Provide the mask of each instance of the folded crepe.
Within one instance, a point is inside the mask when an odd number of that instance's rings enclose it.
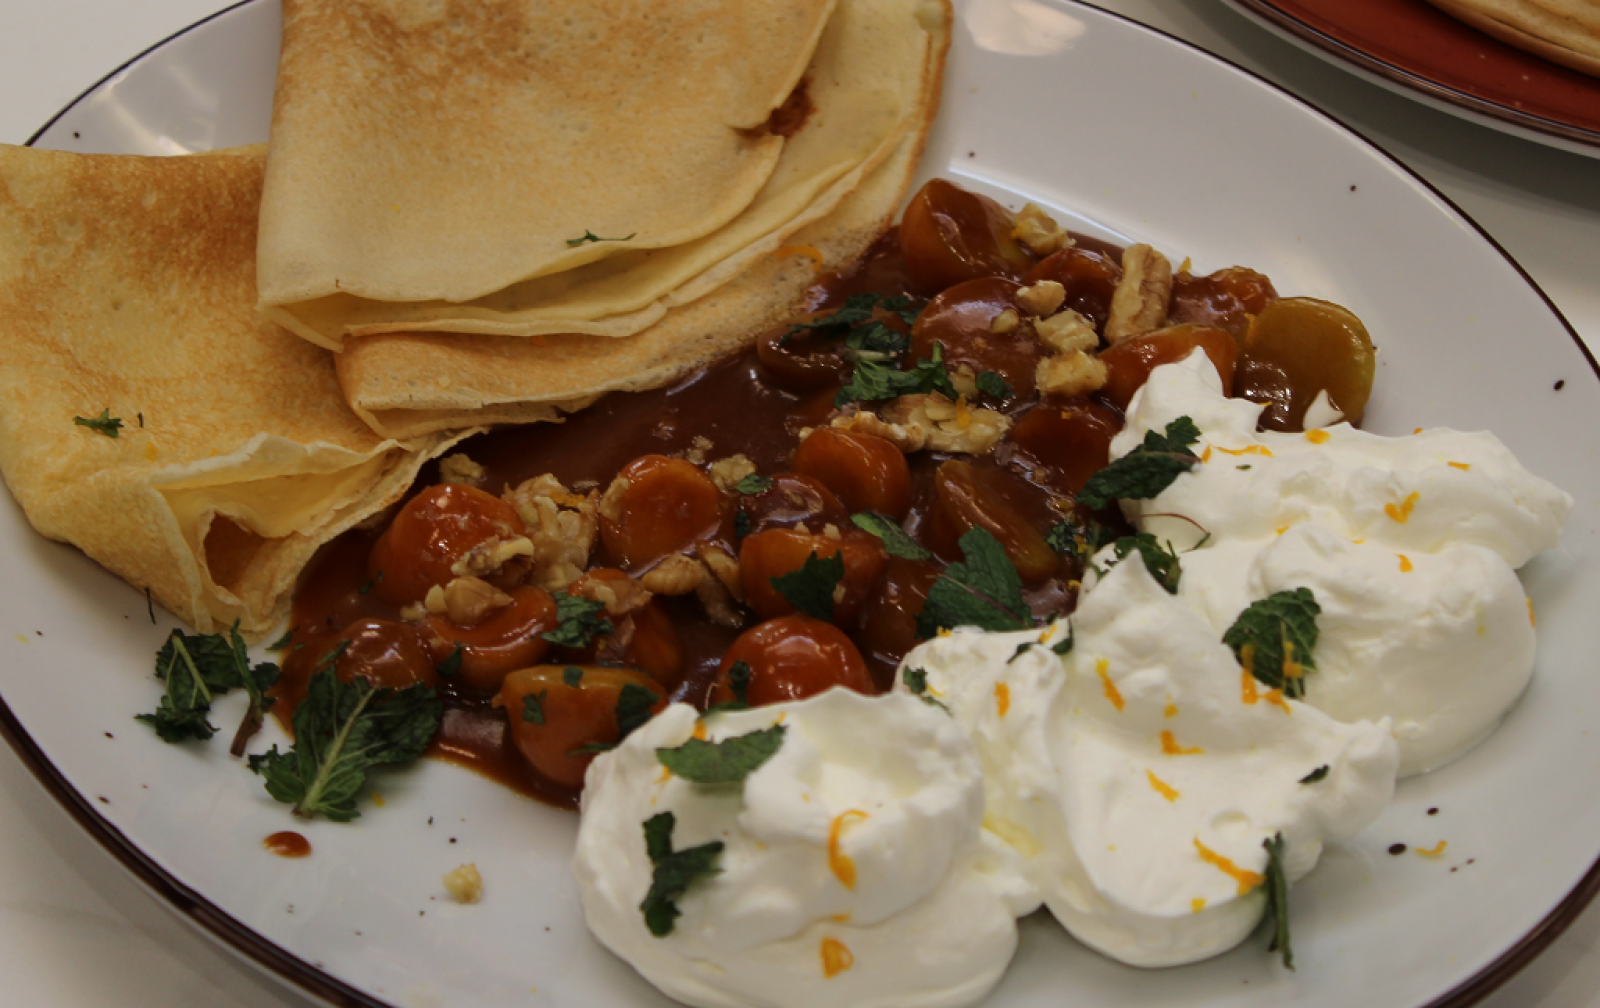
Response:
[[[1600,0],[1430,0],[1444,11],[1507,43],[1553,61],[1588,74],[1600,76]]]
[[[504,0],[286,0],[260,247],[259,288],[264,311],[310,340],[337,349],[347,332],[409,327],[526,334],[575,330],[621,335],[646,326],[664,311],[660,297],[806,210],[818,194],[875,151],[903,116],[894,89],[851,80],[849,91],[821,81],[790,98],[805,73],[827,70],[812,61],[835,0],[587,0],[582,4]],[[823,144],[785,141],[810,102],[836,97],[856,107]]]
[[[403,443],[378,436],[344,404],[330,354],[258,318],[255,308],[255,237],[264,161],[263,150],[172,158],[93,156],[0,146],[0,373],[0,472],[37,531],[70,542],[205,632],[238,622],[246,635],[266,633],[286,612],[296,576],[319,545],[400,497],[424,461],[449,443],[437,435]]]
[[[915,114],[890,151],[829,212],[787,237],[785,245],[751,256],[734,275],[704,295],[671,308],[660,321],[633,336],[609,340],[574,334],[527,338],[432,332],[394,332],[353,338],[335,360],[348,402],[374,429],[392,437],[414,437],[471,425],[553,420],[607,392],[657,388],[709,362],[749,344],[758,334],[792,314],[819,273],[849,263],[886,230],[906,193],[938,105],[950,23],[948,4],[905,0],[840,0],[839,15],[865,10],[881,14],[880,30],[864,33],[886,62],[908,61],[917,68]]]

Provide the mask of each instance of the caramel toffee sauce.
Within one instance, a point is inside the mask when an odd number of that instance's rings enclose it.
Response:
[[[284,858],[303,858],[309,856],[312,852],[311,844],[305,837],[298,833],[290,831],[280,831],[263,839],[263,848],[271,853]]]

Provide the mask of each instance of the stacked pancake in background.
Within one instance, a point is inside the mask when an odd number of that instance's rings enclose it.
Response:
[[[1550,60],[1592,75],[1600,76],[1600,0],[1430,0],[1435,6],[1502,41]]]
[[[0,147],[0,332],[12,350],[0,365],[0,472],[38,531],[72,543],[204,631],[239,620],[246,635],[262,635],[283,619],[296,578],[318,546],[399,498],[426,461],[484,424],[555,419],[606,391],[655,387],[747,342],[789,312],[818,272],[854,258],[888,225],[910,179],[936,106],[951,17],[944,0],[696,0],[692,3],[372,0],[288,0],[270,148],[176,158],[102,157]],[[107,409],[123,426],[81,426]]]

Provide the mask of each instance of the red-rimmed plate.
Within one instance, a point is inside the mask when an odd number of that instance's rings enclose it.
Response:
[[[1424,0],[1227,0],[1233,7],[1282,36],[1387,87],[1488,126],[1588,156],[1600,157],[1600,77],[1586,75],[1509,45],[1454,18]]]

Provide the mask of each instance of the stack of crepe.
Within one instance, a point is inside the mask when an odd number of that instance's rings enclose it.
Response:
[[[1600,77],[1600,0],[1430,0],[1437,6],[1456,17],[1514,46],[1585,73]]]
[[[253,636],[282,621],[296,578],[318,546],[399,498],[426,461],[484,424],[552,420],[610,390],[653,388],[744,344],[793,309],[817,273],[855,258],[881,233],[904,194],[936,107],[950,22],[946,0],[586,0],[287,0],[270,148],[176,158],[89,156],[0,147],[0,333],[11,351],[0,365],[0,470],[37,530],[76,545],[204,631],[237,621]],[[107,410],[125,423],[115,437],[72,422]]]

